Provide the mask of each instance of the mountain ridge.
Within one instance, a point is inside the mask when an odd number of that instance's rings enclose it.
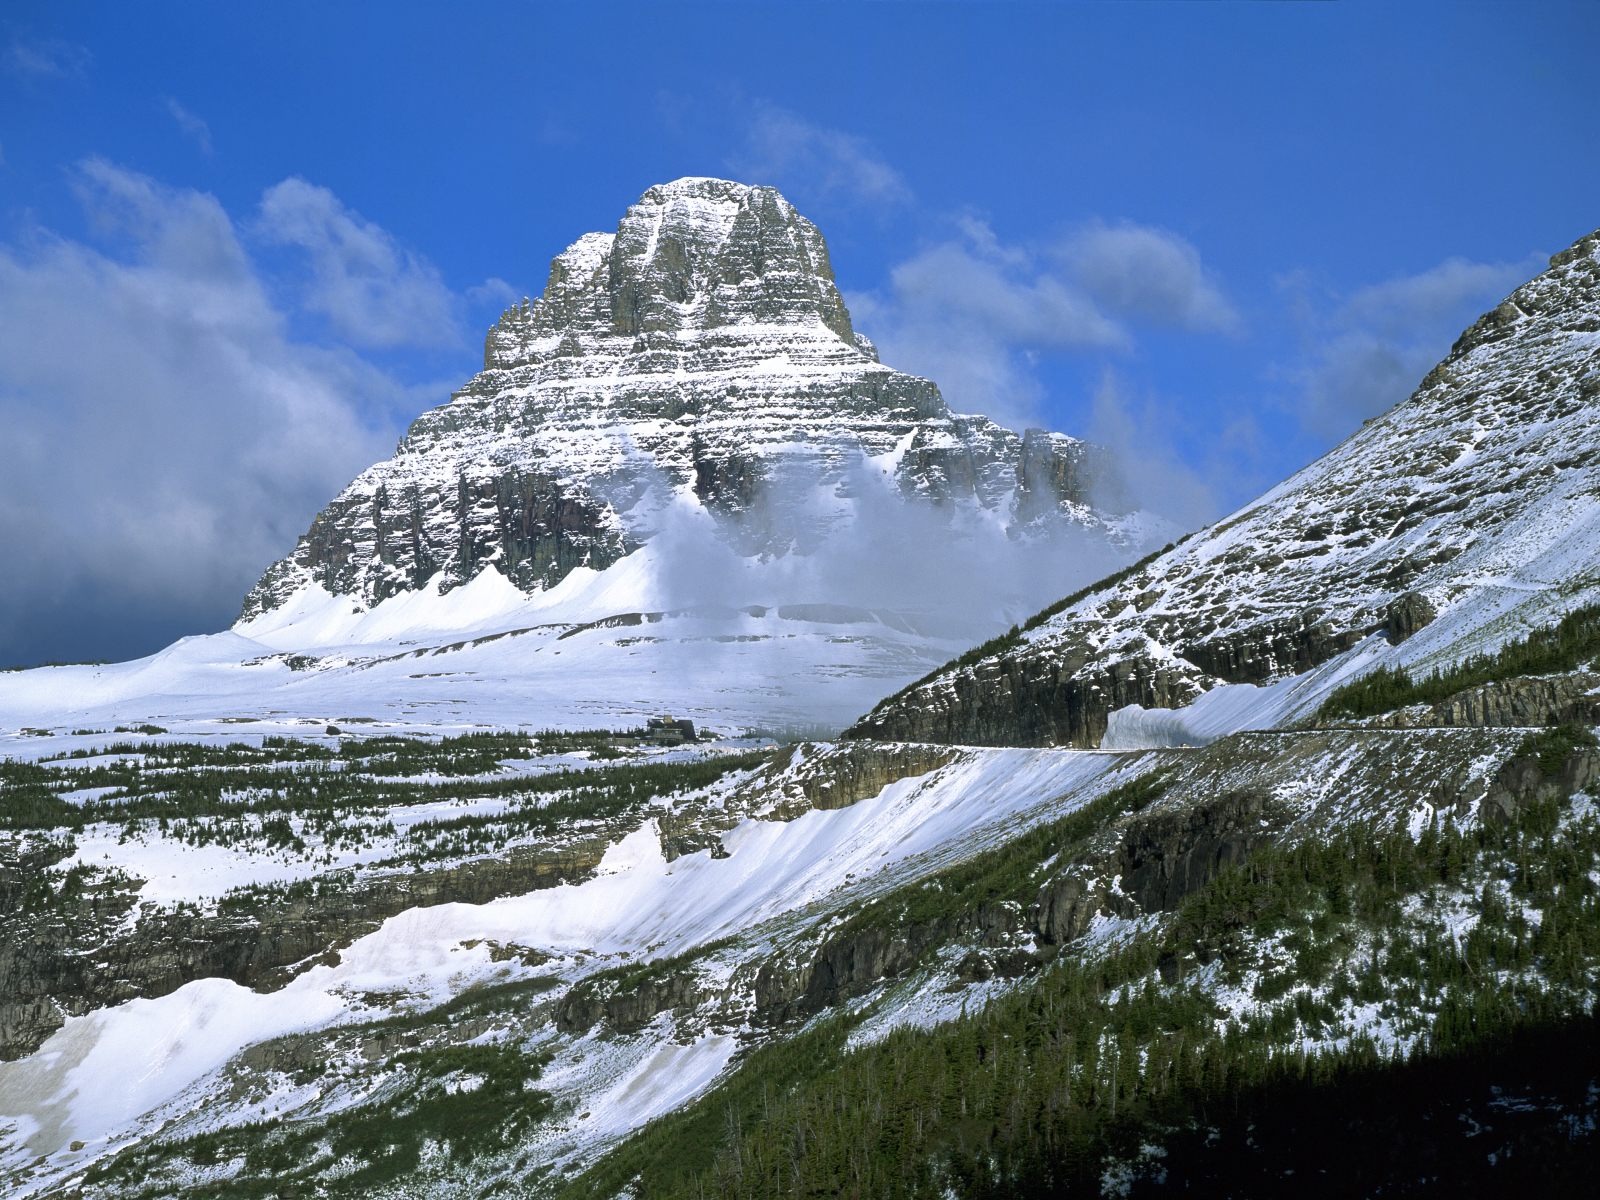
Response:
[[[1349,1192],[1351,1138],[1363,1146],[1359,1186],[1395,1194],[1530,1186],[1565,1195],[1593,1161],[1600,1076],[1593,1016],[1600,957],[1600,755],[1592,672],[1599,618],[1600,239],[1586,239],[1473,327],[1414,397],[1235,515],[1085,590],[878,707],[895,733],[1097,741],[1101,751],[856,740],[775,747],[765,737],[660,747],[614,719],[641,706],[642,655],[681,622],[693,649],[650,662],[680,673],[665,694],[729,711],[728,680],[745,668],[776,694],[803,691],[795,658],[739,657],[788,624],[835,650],[861,622],[841,606],[716,616],[641,611],[579,627],[596,587],[606,614],[667,546],[658,538],[604,572],[574,570],[543,600],[568,604],[559,623],[528,625],[539,604],[487,569],[447,594],[402,591],[362,612],[341,596],[321,656],[289,651],[308,634],[298,609],[238,632],[179,644],[134,670],[28,672],[5,686],[42,723],[28,688],[160,691],[213,672],[234,681],[182,728],[72,725],[5,734],[21,758],[0,762],[0,925],[0,1175],[17,1194],[128,1199],[301,1191],[353,1197],[860,1194],[911,1198],[1191,1190],[1253,1194]],[[568,709],[613,726],[535,730],[526,684],[541,663],[566,700],[586,680],[613,706]],[[1302,721],[1350,681],[1370,687],[1340,720]],[[1472,667],[1407,690],[1397,674],[1466,659]],[[830,696],[864,678],[809,659]]]
[[[1596,594],[1600,579],[1582,560],[1600,522],[1593,503],[1600,466],[1600,371],[1593,365],[1600,342],[1600,237],[1586,234],[1467,330],[1412,396],[1255,501],[1036,624],[1002,639],[979,661],[966,660],[879,705],[848,731],[848,737],[1091,747],[1103,744],[1117,711],[1180,710],[1226,685],[1272,686],[1353,654],[1430,669],[1449,660],[1456,642],[1487,650]],[[1183,738],[1182,720],[1156,719],[1169,734]],[[1566,595],[1543,585],[1560,578]]]

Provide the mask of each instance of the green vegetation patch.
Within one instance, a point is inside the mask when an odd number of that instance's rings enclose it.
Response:
[[[1554,626],[1533,631],[1526,638],[1506,644],[1493,654],[1479,655],[1419,679],[1401,669],[1381,667],[1334,691],[1323,704],[1318,715],[1326,718],[1375,716],[1413,705],[1439,703],[1466,689],[1521,676],[1550,674],[1578,669],[1592,663],[1600,653],[1600,604],[1574,610]]]
[[[1167,926],[1095,961],[1064,957],[1024,986],[945,1026],[898,1030],[876,1045],[847,1049],[851,1018],[837,1017],[752,1054],[735,1074],[699,1101],[648,1126],[564,1189],[562,1197],[981,1197],[1101,1194],[1108,1165],[1136,1160],[1148,1145],[1174,1147],[1169,1169],[1207,1178],[1265,1160],[1293,1166],[1296,1146],[1261,1146],[1250,1133],[1280,1109],[1370,1131],[1385,1170],[1425,1152],[1439,1170],[1482,1171],[1485,1153],[1456,1118],[1465,1106],[1501,1122],[1493,1078],[1467,1069],[1483,1062],[1530,1072],[1529,1047],[1561,1050],[1534,1066],[1552,1068],[1570,1104],[1594,1106],[1585,1065],[1595,1063],[1594,1003],[1600,947],[1600,824],[1552,801],[1529,807],[1506,826],[1465,828],[1435,820],[1415,838],[1402,826],[1371,824],[1296,845],[1272,847],[1221,873],[1183,902]],[[1594,1125],[1553,1125],[1552,1117],[1532,1133],[1528,1161],[1564,1172],[1589,1159]],[[1386,1047],[1351,1016],[1362,1006],[1416,1047],[1408,1057]],[[1213,999],[1218,975],[1250,987],[1253,1004],[1230,1016]],[[1374,1121],[1346,1108],[1356,1094],[1380,1102]],[[1000,863],[992,858],[967,881],[974,887]],[[946,873],[947,894],[975,898]]]
[[[495,850],[511,837],[569,828],[574,822],[608,820],[653,800],[708,786],[729,772],[752,768],[766,760],[766,752],[650,763],[480,777],[507,759],[581,748],[604,750],[606,732],[474,733],[437,741],[389,737],[346,741],[336,746],[268,736],[261,745],[116,742],[102,749],[78,750],[36,762],[0,759],[0,830],[79,830],[98,822],[121,824],[125,838],[144,836],[150,823],[164,836],[193,845],[249,845],[304,854],[311,836],[330,848],[362,848],[397,833],[383,810],[414,805],[504,801],[497,812],[445,817],[415,825],[407,831],[397,861],[427,860]],[[102,793],[77,805],[60,799],[63,792],[95,789]]]

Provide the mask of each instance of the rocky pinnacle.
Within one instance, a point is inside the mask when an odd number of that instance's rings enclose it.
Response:
[[[881,365],[871,342],[854,330],[819,230],[775,190],[702,177],[652,187],[627,210],[614,233],[587,233],[554,259],[543,295],[510,307],[487,334],[483,369],[451,398],[414,421],[393,457],[366,470],[321,512],[290,555],[270,568],[245,599],[244,619],[273,609],[310,582],[368,605],[435,580],[447,591],[492,565],[524,591],[551,586],[578,565],[602,569],[649,539],[664,495],[693,495],[748,552],[782,550],[782,522],[749,520],[795,479],[848,493],[850,472],[871,461],[910,501],[983,505],[1019,530],[1059,522],[1105,528],[1111,489],[1102,453],[1074,438],[1033,429],[1021,436],[983,417],[952,414],[934,383]]]

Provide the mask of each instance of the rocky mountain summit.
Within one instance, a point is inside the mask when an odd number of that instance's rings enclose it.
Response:
[[[669,497],[689,497],[713,515],[746,553],[781,551],[806,541],[805,522],[783,508],[788,493],[832,487],[847,515],[855,470],[884,472],[903,497],[980,505],[1017,526],[1085,525],[1119,539],[1117,490],[1103,452],[1072,437],[1031,429],[1020,436],[983,417],[952,414],[933,382],[883,366],[868,338],[856,332],[834,280],[823,235],[774,189],[705,178],[687,178],[648,189],[612,233],[587,233],[554,259],[543,296],[509,308],[487,335],[484,368],[446,403],[416,419],[392,458],[367,469],[319,514],[292,554],[269,569],[244,602],[243,620],[276,608],[310,582],[369,604],[437,580],[441,592],[466,583],[491,563],[524,592],[552,586],[579,565],[602,570],[650,538]]]
[[[1361,649],[1394,664],[1425,670],[1495,646],[1581,603],[1600,586],[1593,555],[1600,504],[1600,234],[1590,234],[1552,258],[1549,267],[1469,328],[1410,398],[1241,511],[1054,609],[878,706],[853,729],[851,736],[987,744],[1099,746],[1120,709],[1144,723],[1144,741],[1187,738],[1182,719],[1150,719],[1144,710],[1181,708],[1225,685],[1284,682]]]

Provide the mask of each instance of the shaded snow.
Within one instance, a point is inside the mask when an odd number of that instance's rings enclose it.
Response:
[[[660,609],[663,565],[648,546],[600,573],[580,568],[550,592],[524,596],[492,569],[442,597],[435,587],[396,596],[365,612],[314,584],[302,589],[289,605],[227,633],[187,638],[155,655],[126,664],[49,668],[0,675],[0,755],[31,757],[89,744],[63,735],[68,729],[151,723],[182,737],[232,740],[253,735],[321,736],[325,725],[354,717],[365,723],[346,732],[445,734],[475,728],[627,728],[666,711],[729,734],[751,727],[841,728],[880,697],[962,649],[965,641],[934,628],[919,614],[824,604],[773,604],[771,596],[792,596],[805,563],[748,563],[743,606]],[[22,729],[54,729],[53,738],[24,736]]]

